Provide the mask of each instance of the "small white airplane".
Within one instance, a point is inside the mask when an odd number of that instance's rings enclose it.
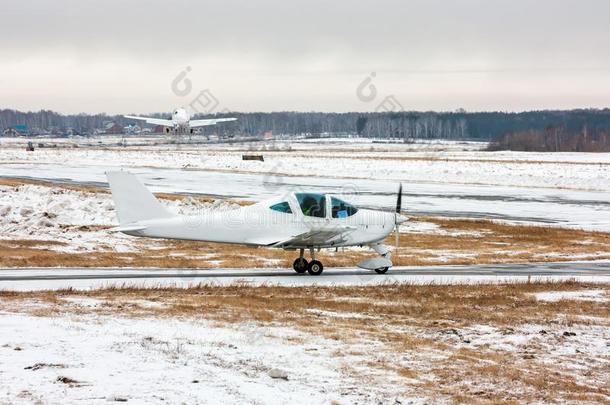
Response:
[[[149,124],[156,125],[161,125],[165,127],[165,132],[168,133],[172,132],[175,134],[186,133],[193,133],[193,129],[197,127],[207,126],[225,122],[235,121],[237,118],[200,119],[202,120],[191,120],[191,116],[185,108],[178,108],[173,111],[171,120],[150,117],[146,117],[125,115],[125,118],[144,121]]]
[[[390,249],[382,243],[390,233],[395,231],[397,247],[399,242],[399,225],[409,219],[401,214],[402,184],[399,188],[395,212],[390,212],[358,208],[334,196],[315,193],[295,192],[234,210],[204,211],[199,216],[182,216],[169,212],[133,174],[123,171],[106,172],[117,213],[119,224],[117,230],[128,235],[143,237],[213,242],[282,248],[288,250],[299,250],[300,254],[293,264],[293,269],[298,273],[307,272],[311,275],[320,275],[323,271],[323,264],[315,258],[316,249],[354,246],[369,246],[380,256],[357,263],[359,267],[383,274],[391,267]],[[311,261],[304,259],[304,250],[309,249]]]

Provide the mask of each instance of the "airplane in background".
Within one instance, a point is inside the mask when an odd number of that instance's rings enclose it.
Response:
[[[192,120],[190,115],[185,108],[178,108],[173,111],[171,120],[149,117],[124,115],[125,118],[144,121],[149,124],[156,125],[161,125],[165,127],[165,132],[169,134],[171,131],[175,134],[192,134],[194,128],[198,127],[214,125],[219,123],[226,122],[235,121],[237,118],[228,118],[208,119]]]
[[[299,250],[300,254],[293,264],[293,268],[297,273],[322,274],[324,265],[314,257],[317,249],[353,246],[368,246],[380,256],[359,262],[359,267],[383,274],[391,267],[390,249],[382,243],[390,233],[396,232],[396,248],[399,243],[399,225],[409,219],[401,214],[402,183],[399,187],[395,212],[391,212],[358,208],[332,195],[304,192],[293,192],[268,200],[233,210],[205,211],[196,216],[182,216],[169,212],[133,174],[125,171],[113,171],[106,173],[117,213],[119,224],[117,230],[131,236],[238,244]],[[308,262],[303,256],[307,248],[312,259]]]

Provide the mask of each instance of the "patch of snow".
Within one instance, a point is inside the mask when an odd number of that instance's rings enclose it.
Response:
[[[62,299],[76,306],[88,308],[94,308],[99,307],[103,305],[103,301],[94,298],[84,297],[72,296],[67,297],[63,297]]]
[[[542,292],[533,294],[538,301],[555,302],[563,300],[581,300],[603,302],[610,302],[610,295],[604,290],[582,290],[578,291],[560,291]]]
[[[142,300],[132,300],[127,302],[127,303],[139,306],[140,307],[146,309],[154,309],[165,308],[167,305],[162,302],[153,301],[149,300],[145,300],[141,299]]]
[[[428,222],[416,221],[408,221],[400,225],[400,233],[435,233],[440,229],[439,225],[432,223]]]

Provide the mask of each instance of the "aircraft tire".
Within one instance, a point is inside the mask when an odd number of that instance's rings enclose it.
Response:
[[[375,269],[375,272],[379,274],[385,274],[389,269],[389,267],[385,267],[381,268]]]
[[[323,266],[321,262],[317,260],[312,260],[308,265],[307,270],[310,275],[318,276],[318,275],[322,274],[323,270]]]
[[[304,258],[297,258],[293,263],[293,268],[297,273],[301,274],[305,273],[308,269],[308,263],[306,259]]]

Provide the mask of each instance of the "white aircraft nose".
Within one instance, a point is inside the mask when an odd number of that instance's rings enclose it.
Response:
[[[397,224],[401,224],[408,221],[409,219],[409,218],[401,214],[396,214],[396,218],[395,220]]]

